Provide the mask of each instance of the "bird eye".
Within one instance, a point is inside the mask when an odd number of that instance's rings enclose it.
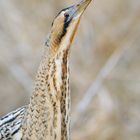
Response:
[[[63,15],[67,18],[70,16],[68,15],[70,14],[66,13]]]

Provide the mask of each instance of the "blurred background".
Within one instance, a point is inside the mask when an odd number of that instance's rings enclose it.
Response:
[[[72,111],[72,140],[140,140],[140,0],[119,0],[115,1],[111,0],[95,0],[88,8],[82,19],[81,23],[71,50],[71,77]],[[0,116],[1,116],[23,105],[28,104],[30,95],[31,95],[36,72],[40,61],[43,50],[45,40],[50,29],[51,23],[55,16],[61,9],[66,7],[73,3],[77,2],[77,0],[63,1],[65,0],[0,0]]]

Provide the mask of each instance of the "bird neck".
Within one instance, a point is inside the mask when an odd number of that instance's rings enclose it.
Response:
[[[69,125],[70,119],[69,120],[70,113],[69,115],[70,109],[70,102],[69,81],[69,64],[68,66],[69,49],[64,49],[60,51],[56,54],[54,56],[54,54],[50,48],[49,53],[49,55],[45,52],[37,73],[34,91],[31,97],[23,125],[23,140],[25,139],[36,140],[40,139],[43,140],[47,139],[50,140],[69,140]]]

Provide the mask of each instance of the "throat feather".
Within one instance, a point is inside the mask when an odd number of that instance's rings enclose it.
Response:
[[[56,61],[56,84],[58,88],[59,91],[62,84],[62,77],[61,79],[62,75],[62,70],[61,66],[62,64],[62,60],[60,59],[56,59],[55,63]]]

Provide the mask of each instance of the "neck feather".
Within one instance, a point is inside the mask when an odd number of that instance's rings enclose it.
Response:
[[[70,103],[69,82],[69,75],[68,56],[69,54],[68,49],[64,49],[55,55],[56,56],[49,54],[48,58],[45,53],[44,56],[42,60],[37,73],[34,91],[32,96],[31,97],[24,123],[23,124],[23,140],[25,139],[36,140],[40,139],[43,140],[47,139],[52,140],[68,140],[69,138],[69,121],[70,121],[69,117]]]

